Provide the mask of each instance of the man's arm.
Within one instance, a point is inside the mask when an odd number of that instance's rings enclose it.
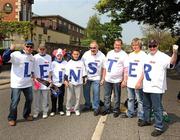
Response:
[[[4,52],[2,57],[4,62],[8,62],[9,61],[11,57],[10,58],[11,53],[15,50],[15,47],[12,43],[10,47],[11,48],[6,49],[5,52]]]

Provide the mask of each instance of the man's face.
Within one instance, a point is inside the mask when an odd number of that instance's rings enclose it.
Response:
[[[149,45],[148,48],[149,46],[150,54],[154,55],[157,51],[158,50],[158,46],[156,45]]]
[[[122,46],[122,42],[120,41],[115,41],[114,44],[114,50],[115,52],[119,52],[120,51]]]
[[[46,48],[44,47],[40,47],[42,48],[38,48],[38,50],[41,55],[45,55],[46,53]]]
[[[140,51],[140,47],[138,43],[132,43],[132,46],[131,44],[133,51],[137,52]]]
[[[91,50],[91,54],[94,55],[96,55],[98,51],[98,45],[95,43],[91,43],[89,49]]]
[[[72,54],[72,56],[74,60],[78,60],[80,55],[80,52],[78,51],[73,51]]]
[[[34,46],[32,45],[25,45],[24,48],[25,53],[30,54],[33,52],[34,48]]]

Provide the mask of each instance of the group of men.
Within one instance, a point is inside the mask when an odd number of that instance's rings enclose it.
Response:
[[[131,118],[137,115],[138,117],[138,126],[142,127],[143,126],[151,125],[150,118],[150,112],[153,110],[155,118],[155,130],[150,134],[153,136],[160,136],[164,131],[164,129],[162,117],[163,117],[162,96],[167,88],[166,81],[166,68],[173,68],[176,62],[177,56],[177,47],[173,49],[173,53],[171,57],[158,50],[159,43],[155,40],[150,40],[148,44],[149,54],[146,54],[142,49],[142,43],[140,39],[134,38],[131,43],[133,52],[128,55],[122,48],[123,43],[121,39],[116,39],[114,42],[114,49],[109,51],[106,56],[98,49],[99,47],[97,41],[92,41],[88,51],[84,53],[81,59],[83,61],[87,74],[87,80],[85,83],[83,91],[85,102],[83,111],[87,111],[93,108],[95,117],[100,114],[104,115],[112,113],[115,118],[119,116],[121,112],[120,111],[121,87],[127,87],[128,95],[128,109],[127,113],[122,115],[125,119],[126,117]],[[21,90],[24,93],[26,100],[23,113],[23,117],[27,120],[33,120],[33,116],[31,116],[31,106],[33,98],[32,78],[35,67],[34,62],[34,58],[31,54],[35,45],[31,41],[27,41],[22,51],[11,52],[16,49],[14,45],[5,51],[3,58],[4,61],[11,61],[12,65],[11,72],[11,99],[10,112],[8,117],[9,125],[13,126],[16,125],[17,115],[17,106],[19,102]],[[104,108],[103,112],[100,112],[100,86],[104,85]],[[46,118],[48,110],[46,102],[43,107],[43,117]],[[137,114],[134,108],[134,102],[136,98],[138,102],[138,107]],[[112,92],[114,95],[114,104],[112,109],[111,102]],[[45,100],[48,98],[48,92],[43,93]],[[39,70],[46,72],[41,66]],[[93,95],[91,102],[91,87]],[[46,78],[45,74],[40,76],[45,78]],[[35,103],[39,103],[38,99]],[[48,64],[50,60],[46,62]]]

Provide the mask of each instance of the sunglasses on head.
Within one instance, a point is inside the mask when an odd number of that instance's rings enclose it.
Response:
[[[32,48],[30,49],[35,48],[31,45],[27,45],[26,48]]]
[[[156,48],[158,46],[156,45],[150,45],[147,47],[152,48]]]

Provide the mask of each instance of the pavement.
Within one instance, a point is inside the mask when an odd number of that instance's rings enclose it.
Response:
[[[2,71],[0,74],[0,90],[7,88],[9,88],[10,82],[10,70],[4,70],[6,71]]]
[[[9,92],[10,72],[9,70],[0,73],[0,89],[4,89],[0,91],[0,123],[1,121],[0,130],[0,134],[1,140],[42,140],[46,139],[59,140],[59,139],[66,140],[119,140],[180,140],[180,132],[179,134],[180,126],[180,104],[177,100],[177,93],[179,92],[180,78],[177,74],[173,71],[168,72],[168,89],[166,93],[163,97],[163,104],[170,118],[170,122],[165,122],[165,132],[160,136],[155,138],[150,135],[153,130],[153,126],[141,127],[137,127],[137,118],[128,118],[124,119],[119,117],[115,119],[112,114],[105,116],[101,116],[93,117],[92,112],[82,113],[80,117],[73,115],[71,117],[61,116],[49,117],[46,119],[38,119],[30,123],[23,121],[21,114],[23,111],[23,105],[24,101],[21,101],[19,106],[18,121],[17,126],[12,128],[7,125],[8,108],[10,96]],[[124,88],[122,91],[122,102],[125,101],[126,95],[126,91]],[[24,100],[24,98],[21,99]]]

